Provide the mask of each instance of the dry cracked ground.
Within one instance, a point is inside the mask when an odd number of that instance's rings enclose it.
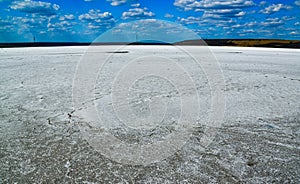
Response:
[[[300,177],[300,92],[300,50],[284,49],[212,47],[210,49],[217,59],[223,72],[225,84],[226,107],[222,126],[217,128],[217,133],[209,146],[203,148],[199,141],[205,132],[203,126],[196,126],[184,146],[168,157],[158,162],[147,165],[133,165],[118,163],[96,151],[82,135],[79,127],[80,123],[86,123],[84,119],[77,116],[72,103],[72,87],[77,64],[86,54],[87,47],[55,47],[51,48],[13,48],[0,50],[0,177],[0,183],[300,183]],[[141,116],[149,114],[148,105],[142,103],[141,99],[150,99],[154,96],[161,99],[173,99],[172,103],[178,102],[178,95],[171,83],[154,78],[140,80],[133,86],[130,95],[132,109]],[[149,141],[155,141],[175,130],[166,126],[158,126],[151,131],[141,132],[123,128],[110,131],[124,142],[139,143]],[[148,53],[160,56],[168,55],[184,63],[185,59],[180,53],[172,52],[171,46],[129,46],[125,52],[115,53],[116,60],[111,62],[111,69],[106,72],[113,71],[114,65],[126,55]],[[105,76],[97,82],[102,83],[102,87],[96,90],[95,99],[104,103],[106,96],[110,94],[110,90],[105,88]],[[207,88],[200,85],[208,85],[204,78],[202,83],[196,83],[200,93],[207,93]],[[194,46],[191,54],[200,54]],[[181,95],[189,95],[189,88]],[[147,84],[151,84],[152,88],[147,88]]]

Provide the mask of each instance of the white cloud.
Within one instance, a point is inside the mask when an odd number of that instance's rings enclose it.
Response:
[[[63,21],[64,20],[74,20],[75,18],[76,17],[72,14],[68,14],[70,15],[66,15],[60,16],[59,20]]]
[[[2,24],[0,20],[0,27],[6,29],[6,31],[8,31],[22,35],[25,35],[29,33],[31,34],[35,34],[39,32],[39,31],[46,30],[47,28],[47,23],[49,19],[49,17],[45,16],[30,16],[22,17],[15,16],[11,17],[7,17]],[[10,24],[5,23],[6,21],[10,22]]]
[[[245,15],[247,13],[238,9],[213,9],[211,10],[205,10],[204,13],[203,18],[220,19],[226,20],[237,17],[241,17]]]
[[[300,0],[298,0],[294,2],[295,4],[296,5],[300,6]]]
[[[134,4],[131,4],[132,7],[140,7],[140,4],[138,3]]]
[[[243,8],[247,7],[254,6],[254,4],[252,0],[236,0],[232,1],[224,0],[217,0],[219,1],[213,0],[204,0],[200,1],[194,0],[175,0],[174,5],[182,8],[186,11],[191,10],[198,11],[202,11],[206,9],[226,9]]]
[[[78,18],[80,19],[78,20],[87,21],[98,21],[102,19],[107,19],[105,20],[111,19],[113,18],[111,13],[109,12],[103,12],[102,14],[100,10],[98,10],[90,9],[88,13],[80,15]]]
[[[109,3],[113,6],[117,6],[127,3],[128,0],[107,0],[107,1],[112,3]]]
[[[132,8],[125,12],[123,12],[122,17],[122,19],[132,19],[149,18],[153,17],[156,15],[152,12],[147,10],[149,9],[146,8]]]
[[[264,14],[270,14],[275,13],[281,10],[282,9],[287,9],[287,10],[292,8],[291,6],[280,4],[274,4],[270,5],[271,6],[264,8],[266,9],[261,10],[260,12]]]
[[[164,17],[167,18],[173,18],[175,16],[172,14],[166,13]]]
[[[93,23],[89,23],[88,26],[88,28],[93,29],[98,29],[102,26],[91,24]]]
[[[45,17],[13,17],[12,20],[13,23],[16,24],[23,24],[25,26],[35,28],[40,28],[44,26],[48,21],[49,20]]]
[[[178,17],[177,20],[178,22],[185,25],[194,24],[200,24],[198,23],[202,20],[201,19],[200,17],[196,17],[190,16],[186,18],[182,18]]]
[[[242,24],[236,24],[230,27],[233,28],[250,28],[256,26],[258,26],[258,24],[255,20],[254,22],[250,22]]]
[[[60,7],[59,5],[46,2],[36,1],[27,0],[23,1],[14,1],[10,7],[11,9],[16,10],[27,13],[32,13],[44,15],[52,15],[56,14]]]
[[[243,11],[240,12],[234,15],[237,17],[240,17],[245,15],[247,13]]]
[[[197,35],[189,29],[186,28],[175,23],[153,19],[143,19],[137,21],[122,23],[120,24],[111,31],[113,37],[120,38],[118,37],[123,38],[125,34],[127,39],[128,37],[128,41],[136,41],[136,37],[139,40],[154,40],[161,41],[167,43],[171,43],[179,41],[191,39],[196,39],[200,37]]]
[[[290,31],[290,35],[299,35],[300,33],[296,31],[292,31],[291,33]]]
[[[8,19],[6,20],[2,18],[1,20],[0,18],[0,27],[5,26],[12,25],[12,22]]]
[[[224,20],[229,21],[230,19],[242,17],[246,15],[246,11],[243,11],[243,9],[249,7],[254,6],[254,2],[251,0],[234,0],[232,1],[226,0],[180,0],[175,0],[174,5],[179,7],[186,11],[192,10],[196,12],[200,11],[204,13],[202,17],[204,19],[208,19],[212,20],[213,19]]]
[[[131,0],[107,0],[105,1],[110,2],[111,6],[118,6],[126,3],[130,1],[133,1]],[[96,0],[94,0],[83,0],[86,2],[92,2]]]
[[[246,33],[254,33],[256,32],[252,29],[248,29],[250,30],[244,30],[241,32]]]
[[[258,4],[261,6],[264,6],[267,2],[266,1],[262,1]]]
[[[64,21],[52,23],[49,22],[47,25],[48,31],[58,31],[71,32],[73,31],[73,27],[74,23],[64,20]]]
[[[65,27],[69,26],[72,24],[67,21],[61,21],[63,22],[52,23],[48,23],[47,26],[48,28],[53,27],[53,28],[62,27],[62,28]]]
[[[109,12],[103,12],[103,14],[100,10],[96,10],[92,9],[88,11],[90,12],[80,15],[79,15],[78,19],[85,23],[87,23],[87,27],[91,29],[98,30],[108,29],[112,27],[115,23],[116,22],[111,13]]]
[[[283,15],[282,20],[287,21],[293,20],[298,18],[295,17],[285,16],[284,16]]]
[[[68,14],[70,15],[65,15],[65,18],[69,20],[72,20],[76,17],[72,14]]]
[[[280,26],[284,24],[284,21],[278,18],[269,18],[267,19],[265,20],[267,21],[260,23],[264,26],[269,27],[275,27]]]
[[[5,17],[7,18],[2,17],[0,20],[0,31],[2,34],[0,34],[0,38],[1,36],[1,35],[5,36],[4,40],[8,34],[6,35],[1,32],[12,33],[13,33],[17,32],[17,28],[16,27],[13,23],[11,19],[13,18],[11,17]]]

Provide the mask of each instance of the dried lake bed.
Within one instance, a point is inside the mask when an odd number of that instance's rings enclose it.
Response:
[[[81,125],[89,122],[89,116],[102,116],[108,127],[115,122],[110,96],[112,92],[111,83],[115,82],[113,76],[121,70],[120,64],[124,64],[128,58],[132,60],[138,56],[150,55],[154,58],[168,58],[184,65],[192,79],[195,79],[195,88],[200,99],[202,108],[197,121],[207,121],[205,116],[210,110],[212,87],[207,76],[210,71],[204,71],[187,63],[190,58],[170,46],[128,46],[117,52],[110,46],[99,46],[96,51],[87,47],[66,47],[10,48],[0,49],[0,183],[226,183],[296,183],[300,182],[300,75],[300,50],[292,49],[221,47],[210,47],[203,50],[194,46],[183,46],[191,55],[207,61],[211,59],[218,62],[224,82],[222,90],[226,103],[223,113],[222,124],[218,126],[210,144],[203,147],[200,138],[206,135],[205,124],[196,124],[185,144],[169,156],[156,162],[145,165],[123,163],[99,152],[100,147],[95,148],[82,133]],[[187,106],[194,101],[188,98],[195,95],[189,87],[185,87],[183,73],[171,71],[172,77],[182,79],[179,86],[154,75],[134,82],[127,95],[132,112],[144,120],[149,114],[149,101],[153,100],[154,114],[160,107],[160,102],[166,103],[168,113],[162,115],[168,120],[162,124],[148,125],[152,130],[136,129],[141,124],[130,124],[130,128],[114,125],[111,131],[118,139],[131,144],[150,144],[165,138],[169,134],[177,130],[173,127],[182,112],[180,108],[181,96],[187,99]],[[95,78],[93,96],[81,96],[88,101],[94,101],[98,114],[88,114],[83,110],[88,108],[87,103],[78,108],[74,106],[74,86],[78,72],[78,62],[83,63],[95,54],[103,58],[110,57],[102,71],[91,77]],[[128,73],[137,71],[143,62],[142,56]],[[161,66],[157,63],[157,71],[162,71],[167,65]],[[176,93],[177,89],[183,89],[182,93]],[[89,74],[90,65],[85,71]],[[123,77],[123,82],[128,81]]]

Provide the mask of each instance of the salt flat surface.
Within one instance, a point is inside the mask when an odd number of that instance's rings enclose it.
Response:
[[[79,124],[89,122],[80,115],[80,109],[75,109],[72,99],[73,83],[77,65],[91,50],[87,47],[53,47],[51,48],[12,48],[0,50],[0,183],[113,183],[175,183],[272,183],[298,183],[300,179],[300,113],[299,93],[300,89],[300,50],[259,48],[219,47],[208,47],[219,63],[224,77],[225,86],[223,90],[226,97],[226,105],[223,124],[217,128],[217,133],[210,145],[204,148],[199,142],[204,133],[203,126],[195,127],[191,136],[185,145],[171,156],[158,162],[146,166],[138,165],[129,165],[116,162],[97,152],[81,134]],[[187,62],[186,56],[172,50],[171,46],[129,46],[124,49],[129,53],[116,53],[106,66],[105,70],[97,76],[94,99],[87,97],[87,101],[94,100],[99,113],[105,117],[105,123],[109,124],[113,122],[110,109],[101,108],[108,104],[111,91],[108,87],[114,73],[125,59],[130,56],[152,54],[156,56],[169,57],[183,64]],[[137,81],[128,95],[131,100],[130,106],[138,117],[146,117],[149,110],[146,101],[154,98],[168,100],[170,109],[167,125],[172,125],[172,118],[176,119],[178,108],[176,104],[180,101],[173,84],[158,79],[154,77]],[[150,143],[166,136],[172,129],[156,128],[151,137],[147,132],[131,131],[123,127],[112,131],[119,139],[132,143]],[[210,88],[204,75],[198,74],[196,66],[189,69],[191,77],[199,79],[196,83],[202,105],[208,105],[212,102],[208,96]],[[98,54],[103,58],[113,53],[113,48],[101,46]],[[198,47],[187,47],[191,55],[206,55]],[[181,95],[189,98],[192,93],[188,87]],[[208,112],[202,107],[199,121],[207,121],[200,118]],[[87,105],[83,104],[81,109],[85,109]]]

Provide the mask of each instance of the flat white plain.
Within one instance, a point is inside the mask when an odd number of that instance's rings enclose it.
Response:
[[[42,47],[40,48],[9,48],[0,50],[0,106],[0,142],[1,154],[0,183],[13,182],[35,181],[62,182],[66,181],[89,182],[116,182],[125,181],[156,182],[187,181],[192,183],[198,181],[209,182],[247,182],[251,183],[264,182],[299,182],[300,171],[299,148],[300,140],[300,114],[300,50],[292,49],[222,47],[209,47],[219,63],[222,70],[226,86],[224,90],[226,97],[226,108],[224,122],[217,135],[211,145],[203,151],[197,142],[203,131],[200,126],[185,146],[171,157],[149,167],[120,165],[100,155],[84,140],[76,127],[76,123],[85,123],[81,118],[76,119],[76,112],[73,112],[72,93],[73,80],[77,64],[89,47]],[[130,53],[117,53],[121,59],[122,55],[134,53],[138,47],[141,56],[144,49],[149,53],[154,46],[133,46],[126,48]],[[160,46],[156,55],[173,54],[176,59],[176,53],[164,53],[170,46]],[[192,48],[194,54],[198,54],[197,47],[187,46]],[[134,108],[144,113],[138,106],[131,106]],[[100,99],[105,91],[100,89]],[[133,138],[126,141],[137,141]]]

